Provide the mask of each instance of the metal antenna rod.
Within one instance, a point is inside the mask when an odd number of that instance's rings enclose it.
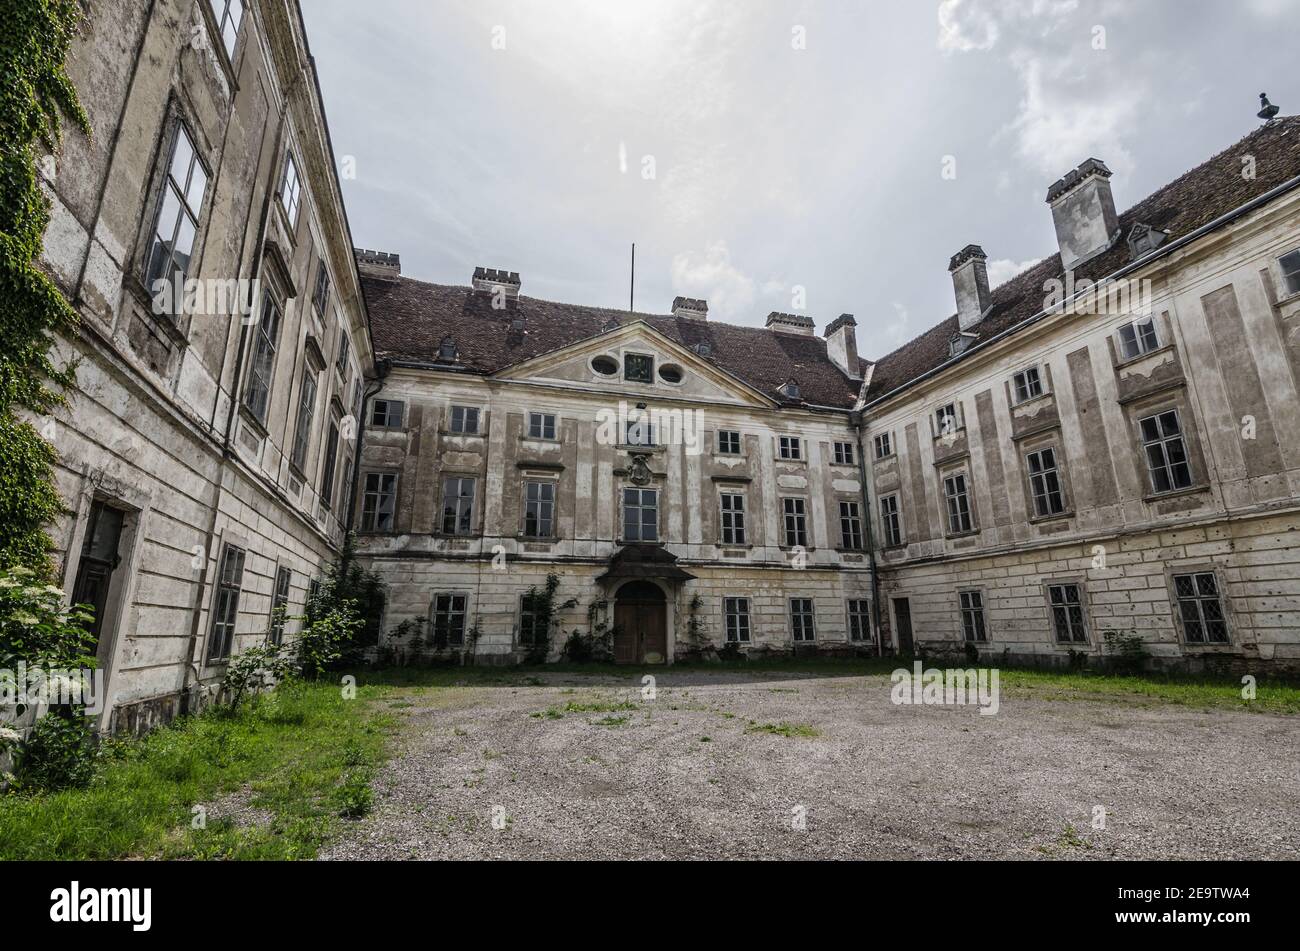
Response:
[[[632,245],[631,270],[631,279],[629,305],[629,312],[635,312],[634,303],[635,279],[635,256],[636,246],[634,242]]]

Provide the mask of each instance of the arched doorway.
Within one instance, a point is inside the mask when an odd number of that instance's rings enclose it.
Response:
[[[662,664],[667,662],[667,606],[663,591],[656,585],[648,581],[632,581],[622,586],[617,592],[615,604],[615,625],[613,648],[615,664]]]

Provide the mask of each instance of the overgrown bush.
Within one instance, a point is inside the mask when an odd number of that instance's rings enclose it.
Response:
[[[1148,655],[1143,639],[1135,632],[1105,631],[1103,635],[1103,649],[1106,656],[1108,668],[1116,672],[1128,674],[1140,673],[1144,669]]]
[[[65,606],[62,589],[44,582],[32,569],[20,565],[0,570],[0,668],[13,670],[21,660],[29,666],[50,669],[83,669],[95,666],[96,638],[87,628],[94,618],[88,606]]]
[[[232,658],[226,669],[222,684],[223,691],[229,699],[231,712],[237,711],[245,694],[271,688],[298,672],[299,668],[296,656],[296,645],[283,646],[270,642],[242,650]]]
[[[27,739],[18,749],[14,759],[12,789],[17,792],[49,792],[83,787],[89,784],[95,775],[97,744],[95,732],[79,708],[61,708],[42,717],[37,721]]]
[[[303,676],[309,679],[317,679],[326,671],[337,665],[344,656],[346,650],[354,645],[357,634],[364,626],[364,621],[358,616],[353,602],[345,602],[313,617],[309,613],[303,629],[294,645],[297,655],[297,665]]]

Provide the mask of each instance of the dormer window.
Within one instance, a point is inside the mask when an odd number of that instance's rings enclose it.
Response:
[[[801,390],[798,382],[792,379],[788,381],[779,388],[779,392],[787,398],[796,400],[801,398]]]
[[[443,338],[439,346],[439,362],[450,363],[458,362],[459,356],[458,350],[453,338],[448,336]]]
[[[626,354],[624,358],[624,380],[631,382],[652,383],[654,379],[654,358],[648,355],[638,354]]]
[[[697,355],[704,357],[709,357],[712,353],[712,349],[711,344],[703,342],[696,344],[693,348]]]
[[[976,337],[974,333],[958,332],[951,336],[949,342],[949,348],[950,356],[954,357],[961,354],[972,344]]]

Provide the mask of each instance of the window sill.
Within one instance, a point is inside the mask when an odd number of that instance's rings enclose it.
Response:
[[[743,550],[747,551],[752,550],[754,546],[750,543],[736,543],[716,542],[715,547],[719,549],[736,550]]]
[[[865,548],[852,548],[838,547],[833,550],[839,554],[844,555],[865,555],[867,552]]]
[[[1029,524],[1038,524],[1069,520],[1075,517],[1075,513],[1072,509],[1063,512],[1044,515],[1035,515],[1028,518]]]
[[[1182,639],[1181,643],[1184,649],[1200,654],[1212,654],[1221,655],[1244,656],[1245,652],[1239,647],[1231,643],[1224,644],[1216,643],[1212,644],[1191,642]]]
[[[946,440],[955,440],[960,437],[965,435],[967,428],[963,425],[954,429],[949,432],[933,436],[933,441],[937,443]]]
[[[482,439],[486,437],[486,434],[477,432],[472,433],[464,432],[457,432],[439,429],[439,435],[445,437],[451,437],[477,439]]]
[[[800,458],[784,458],[777,456],[774,461],[780,464],[807,466],[807,460]]]
[[[952,532],[946,533],[944,537],[947,539],[960,539],[978,536],[980,533],[980,529],[977,528],[959,532]]]
[[[801,550],[807,553],[810,553],[819,550],[813,546],[803,545],[796,545],[792,546],[788,545],[781,545],[777,547],[780,551],[793,552],[797,550]]]
[[[1022,401],[1011,403],[1011,409],[1016,410],[1031,407],[1037,404],[1041,403],[1045,404],[1049,401],[1054,401],[1054,392],[1045,392],[1036,396],[1030,397]]]
[[[1166,492],[1156,493],[1151,493],[1143,497],[1143,501],[1149,503],[1157,502],[1201,493],[1210,492],[1211,486],[1207,483],[1203,483],[1183,489],[1171,490]]]
[[[258,419],[251,409],[241,400],[239,404],[239,414],[242,420],[263,439],[269,437],[269,432],[264,422]]]
[[[1172,344],[1168,344],[1132,357],[1124,357],[1117,352],[1117,361],[1114,366],[1116,370],[1124,369],[1157,355],[1174,352],[1176,347]]]

